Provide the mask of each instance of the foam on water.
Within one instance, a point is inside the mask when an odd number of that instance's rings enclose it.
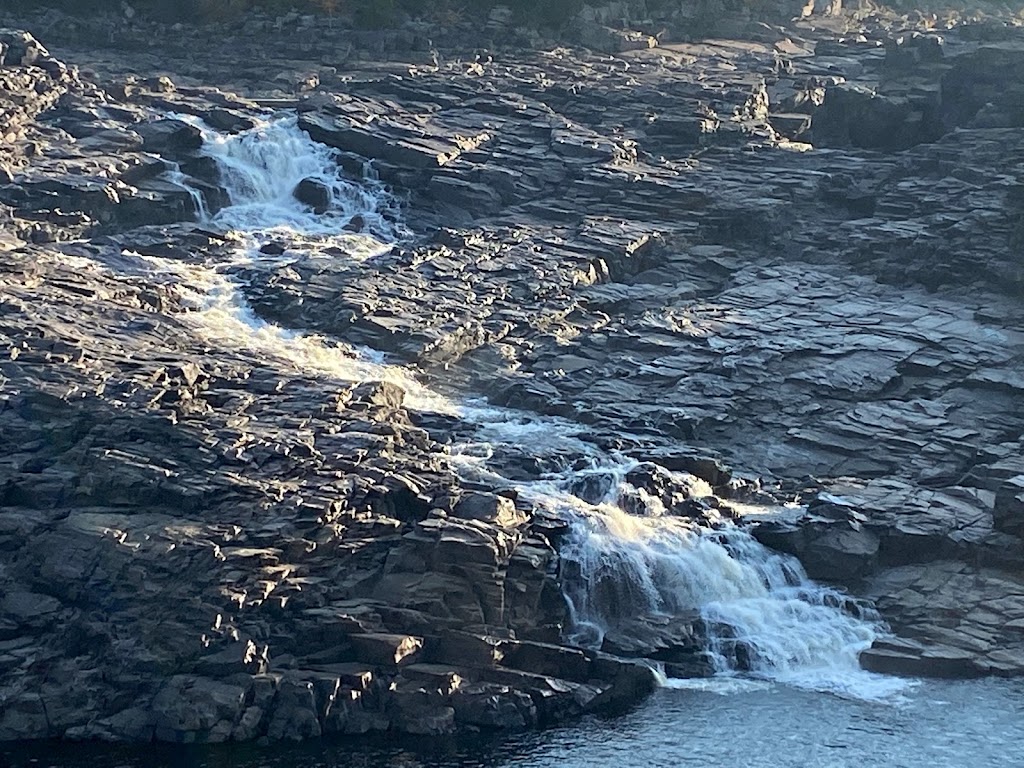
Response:
[[[321,335],[296,332],[266,321],[257,315],[242,293],[239,285],[223,273],[211,267],[191,265],[151,256],[128,254],[148,263],[154,272],[175,280],[176,288],[191,312],[185,317],[208,343],[227,349],[243,350],[256,359],[273,361],[286,368],[307,375],[315,375],[346,383],[359,383],[367,381],[388,381],[405,390],[407,406],[420,411],[456,415],[459,408],[447,398],[424,386],[404,367],[380,363],[359,349],[335,342]]]
[[[208,224],[225,229],[237,239],[237,246],[228,260],[198,265],[145,256],[156,272],[178,277],[178,289],[194,311],[189,318],[207,340],[227,347],[246,349],[259,358],[275,360],[294,369],[347,382],[390,381],[406,390],[406,403],[417,410],[453,414],[457,410],[449,400],[425,387],[405,368],[385,364],[379,355],[333,341],[321,335],[284,329],[257,316],[234,274],[241,268],[287,260],[289,255],[271,256],[259,251],[266,242],[285,240],[289,245],[316,248],[332,247],[350,260],[366,259],[390,249],[400,230],[393,222],[396,203],[370,175],[361,183],[345,178],[332,149],[312,141],[291,115],[259,121],[253,129],[236,134],[220,134],[192,117],[177,116],[201,128],[204,142],[201,152],[215,160],[230,203],[211,217],[204,206],[196,208]],[[303,179],[313,179],[330,189],[330,208],[320,215],[294,197],[294,189]],[[179,169],[171,169],[167,178],[189,188]],[[363,223],[361,233],[348,232],[343,228],[358,217]]]
[[[556,510],[574,522],[560,547],[564,588],[574,624],[568,640],[584,647],[600,647],[607,632],[621,630],[643,633],[639,617],[685,617],[699,614],[708,633],[710,659],[719,675],[729,678],[742,672],[757,678],[872,700],[886,698],[907,688],[906,681],[862,671],[857,656],[884,632],[876,612],[836,590],[811,582],[796,558],[766,548],[746,532],[727,521],[712,531],[687,519],[665,514],[661,504],[647,504],[647,515],[632,514],[622,509],[622,499],[637,492],[624,479],[636,463],[623,459],[613,464],[525,485],[519,492],[538,505]],[[607,477],[607,495],[596,504],[581,499],[570,491],[587,472]]]
[[[452,449],[452,464],[465,475],[516,488],[523,499],[568,518],[572,526],[561,547],[565,575],[563,581],[573,623],[569,641],[598,648],[607,632],[644,616],[684,616],[699,612],[711,635],[708,652],[720,675],[716,682],[665,682],[673,686],[719,686],[724,690],[745,690],[735,677],[741,665],[754,677],[869,699],[887,696],[904,686],[903,682],[861,671],[856,657],[882,631],[875,615],[853,612],[845,595],[809,581],[796,559],[770,551],[732,524],[716,530],[701,529],[688,520],[666,514],[659,501],[625,482],[636,461],[603,452],[587,440],[587,427],[568,420],[536,416],[473,401],[458,406],[421,384],[409,370],[387,364],[381,355],[355,349],[323,337],[280,328],[259,318],[246,300],[241,285],[232,276],[238,268],[275,258],[257,250],[268,239],[330,248],[335,258],[364,259],[388,249],[399,234],[392,200],[372,178],[358,184],[343,177],[333,153],[300,131],[293,117],[263,121],[251,131],[229,137],[203,127],[206,154],[217,161],[231,204],[213,216],[209,223],[238,232],[239,246],[230,263],[191,265],[152,259],[153,265],[178,277],[194,309],[191,318],[211,342],[250,350],[258,356],[343,381],[390,380],[408,391],[407,404],[416,409],[457,415],[474,435]],[[538,478],[511,480],[501,476],[495,459],[508,453],[542,459],[559,468]],[[294,187],[304,178],[313,178],[330,189],[331,209],[319,216],[294,198]],[[706,482],[679,475],[695,498],[711,494]],[[643,501],[647,515],[629,514],[621,501],[628,494]],[[343,231],[358,216],[365,230],[358,234]],[[595,500],[593,488],[603,489],[603,497]],[[592,490],[579,498],[581,484]]]
[[[303,238],[324,238],[344,249],[347,258],[362,258],[389,247],[399,235],[396,202],[376,180],[369,165],[364,167],[364,178],[357,180],[347,179],[331,148],[313,141],[300,129],[294,116],[280,116],[260,121],[252,129],[236,134],[220,134],[194,118],[182,117],[201,129],[204,141],[201,152],[216,161],[220,172],[220,182],[228,194],[231,203],[212,217],[213,223],[234,231],[256,235],[289,234]],[[329,190],[330,202],[327,211],[318,214],[295,198],[296,186],[308,178]],[[346,232],[345,227],[358,221],[359,232]]]

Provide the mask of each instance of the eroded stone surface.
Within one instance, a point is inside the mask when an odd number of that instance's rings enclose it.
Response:
[[[195,57],[173,37],[165,53],[103,55],[60,33],[64,61],[90,60],[96,73],[84,77],[38,48],[0,66],[0,99],[11,130],[0,161],[0,435],[9,448],[0,459],[0,736],[200,741],[297,738],[388,730],[440,735],[461,727],[522,728],[636,700],[654,685],[649,669],[603,654],[557,646],[566,618],[556,581],[558,524],[501,489],[466,486],[448,464],[444,446],[472,428],[410,407],[394,384],[341,382],[205,334],[181,278],[231,249],[223,234],[195,224],[196,201],[164,172],[177,163],[212,211],[226,203],[214,169],[196,154],[196,132],[166,113],[192,114],[223,131],[245,130],[268,108],[296,109],[313,137],[339,148],[342,167],[359,174],[365,161],[402,197],[409,237],[392,251],[359,263],[285,241],[263,247],[270,260],[234,272],[261,318],[391,353],[455,396],[483,393],[495,403],[581,422],[592,441],[647,461],[634,480],[671,512],[709,523],[731,513],[728,497],[810,502],[802,520],[761,525],[760,539],[800,556],[813,574],[870,594],[903,640],[872,651],[874,668],[918,674],[1019,674],[1022,452],[1024,323],[1020,307],[1024,145],[1013,100],[985,91],[991,56],[1010,69],[1024,61],[1024,43],[1010,27],[996,49],[962,30],[908,37],[869,17],[854,36],[812,24],[765,31],[760,40],[618,46],[614,57],[563,48],[467,61],[356,62],[330,73],[319,52],[254,38]],[[692,624],[651,620],[646,638],[610,637],[605,650],[656,657],[686,669],[700,643]],[[494,457],[506,477],[535,477],[546,468],[525,454]],[[269,83],[261,58],[237,55],[249,44],[280,65],[282,76]],[[692,474],[684,488],[666,481],[663,469]],[[602,18],[586,33],[609,39]]]

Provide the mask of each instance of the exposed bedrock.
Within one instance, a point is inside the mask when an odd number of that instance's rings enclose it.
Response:
[[[580,424],[589,443],[634,459],[632,513],[659,510],[702,526],[743,518],[752,506],[799,499],[808,509],[755,525],[759,540],[800,558],[811,575],[873,599],[897,635],[864,656],[871,669],[912,674],[1018,674],[1024,671],[1024,468],[1023,133],[1015,87],[1024,47],[1017,28],[1000,26],[998,44],[968,26],[916,33],[869,16],[841,35],[815,23],[764,29],[758,39],[667,44],[604,55],[577,48],[465,57],[453,52],[415,62],[325,61],[282,36],[238,35],[200,50],[187,27],[160,54],[104,51],[67,33],[54,58],[23,33],[0,32],[0,109],[5,117],[0,163],[0,561],[0,738],[208,741],[299,738],[389,730],[420,734],[530,727],[635,702],[657,683],[638,655],[699,675],[702,628],[693,616],[644,616],[642,631],[608,633],[600,651],[569,647],[558,547],[567,526],[508,487],[551,471],[553,459],[521,450],[488,458],[508,484],[469,481],[454,468],[451,445],[473,438],[475,425],[425,407],[412,382],[339,376],[365,346],[411,367],[453,399],[482,394],[494,404]],[[344,222],[353,239],[402,218],[398,244],[355,260],[312,237],[277,232],[243,263],[234,237],[199,217],[231,202],[196,119],[225,137],[251,128],[274,109],[296,112],[299,127],[335,150],[340,178],[362,179],[366,164],[404,205]],[[259,346],[275,332],[262,321],[332,339],[330,367],[301,344]],[[335,204],[336,189],[307,174],[281,193],[314,212]],[[235,290],[253,311],[239,318],[196,297],[200,288],[222,298]],[[240,343],[232,322],[263,333]],[[602,488],[578,486],[572,492],[600,499]]]

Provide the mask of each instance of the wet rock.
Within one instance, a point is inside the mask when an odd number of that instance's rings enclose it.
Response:
[[[111,742],[151,742],[154,736],[153,715],[146,707],[137,706],[126,709],[104,718],[91,722],[86,725],[69,728],[63,736],[70,740],[95,740]]]
[[[770,522],[760,524],[754,531],[755,537],[765,545],[788,553],[797,557],[811,578],[844,583],[850,583],[873,572],[878,562],[879,538],[860,523],[846,520],[830,521],[804,519],[794,524]]]
[[[0,716],[0,738],[6,741],[18,739],[40,739],[52,736],[44,705],[41,698],[38,694],[24,694],[11,701],[6,701],[3,712]]]
[[[351,393],[351,404],[356,405],[396,409],[401,407],[405,396],[404,389],[391,382],[383,381],[381,382],[366,382],[355,387]]]
[[[941,647],[924,648],[920,644],[902,640],[884,640],[875,642],[870,649],[863,652],[860,657],[861,666],[869,671],[885,674],[913,677],[958,678],[972,678],[978,676],[978,671],[973,662],[971,654],[960,649]]]
[[[325,213],[331,205],[332,197],[330,189],[317,180],[308,178],[301,181],[296,187],[293,193],[297,200],[313,209],[314,213],[319,214]]]
[[[210,127],[218,131],[229,133],[238,133],[252,128],[256,125],[251,118],[241,113],[226,109],[212,109],[204,113],[203,120]]]
[[[202,135],[200,129],[192,125],[173,119],[163,119],[137,125],[135,130],[142,137],[144,150],[151,152],[172,157],[180,156],[198,149],[202,146]]]
[[[592,670],[595,677],[608,683],[608,687],[603,690],[590,706],[599,708],[620,709],[632,706],[653,694],[659,686],[658,679],[654,671],[649,665],[642,662],[626,660],[604,654],[593,654],[592,659]]]
[[[640,616],[630,620],[628,626],[611,628],[605,635],[602,645],[602,650],[612,655],[627,658],[647,658],[675,665],[678,670],[688,666],[694,669],[703,668],[706,664],[704,652],[706,646],[705,629],[699,615],[696,611],[693,615],[676,617]]]
[[[288,740],[297,741],[318,737],[322,734],[314,686],[312,682],[296,677],[286,676],[278,682],[276,694],[273,699],[272,710],[267,728],[267,737],[272,741]]]
[[[701,496],[710,495],[710,489],[703,488],[696,477],[672,473],[660,466],[646,461],[626,474],[626,481],[639,492],[638,496],[627,498],[627,509],[632,512],[642,514],[659,514],[662,510],[670,514],[693,518],[700,518],[706,515],[709,510],[700,500]]]
[[[537,708],[529,695],[505,686],[486,683],[462,687],[450,698],[456,719],[460,724],[495,730],[520,730],[537,724]]]

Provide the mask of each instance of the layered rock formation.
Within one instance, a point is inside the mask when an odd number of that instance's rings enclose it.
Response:
[[[606,652],[671,659],[683,671],[700,643],[694,625],[655,630],[645,640],[609,636],[602,651],[560,645],[569,621],[559,585],[558,539],[565,524],[502,485],[458,472],[448,451],[477,427],[419,405],[411,380],[362,382],[281,350],[216,333],[194,291],[227,275],[261,320],[343,341],[337,353],[357,361],[360,346],[384,352],[454,398],[484,393],[492,403],[584,425],[587,441],[645,462],[630,481],[673,511],[705,522],[744,516],[744,501],[808,503],[793,519],[758,523],[758,539],[801,558],[811,575],[871,597],[898,634],[868,654],[871,668],[916,674],[1019,674],[1024,668],[1024,542],[1022,239],[1024,127],[1013,73],[1024,64],[1024,36],[1004,25],[914,31],[874,17],[842,35],[829,24],[765,29],[758,40],[667,44],[610,57],[581,49],[369,63],[340,68],[272,36],[233,37],[197,57],[187,28],[170,37],[162,54],[98,51],[66,17],[45,17],[67,66],[22,32],[0,33],[0,109],[5,118],[0,191],[0,435],[0,737],[209,741],[295,738],[386,730],[438,735],[462,728],[522,728],[633,702],[656,684],[650,668]],[[231,266],[232,236],[195,218],[229,202],[189,114],[230,135],[277,109],[297,111],[299,125],[356,177],[366,164],[400,198],[407,235],[398,246],[357,262],[283,234],[264,250],[277,258]],[[525,446],[490,458],[491,470],[514,481],[551,470]],[[715,494],[696,499],[664,479],[668,470],[700,477]],[[314,210],[325,194],[312,181],[297,193]],[[282,73],[267,83],[266,60]]]

